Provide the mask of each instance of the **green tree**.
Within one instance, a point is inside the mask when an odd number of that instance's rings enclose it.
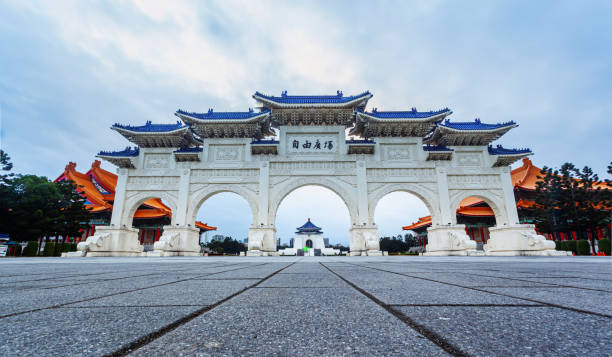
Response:
[[[59,216],[55,223],[55,229],[56,233],[64,237],[73,237],[81,235],[81,230],[88,227],[88,221],[90,217],[90,208],[86,208],[86,199],[77,192],[77,187],[73,181],[60,181],[55,183],[61,196],[61,200],[58,202]]]
[[[534,222],[540,232],[547,233],[552,233],[563,229],[556,216],[558,205],[559,207],[559,198],[562,193],[559,174],[557,170],[544,166],[540,172],[541,176],[537,176],[540,180],[536,182],[536,186],[533,209]]]
[[[601,187],[599,177],[587,166],[580,170],[570,163],[564,163],[559,171],[546,167],[542,168],[540,179],[537,183],[533,208],[534,212],[534,219],[539,231],[546,233],[570,231],[577,231],[584,238],[588,238],[588,232],[596,228],[610,223],[610,189]],[[593,246],[594,234],[590,234]]]
[[[12,207],[14,199],[14,195],[10,185],[10,179],[13,175],[10,171],[13,166],[8,155],[2,150],[0,150],[0,232],[8,233],[7,229],[11,223],[10,216],[10,212],[12,212]]]
[[[5,228],[14,240],[27,241],[37,240],[41,237],[47,237],[55,235],[56,231],[56,222],[60,215],[58,208],[58,204],[62,199],[61,193],[58,190],[57,186],[46,178],[33,175],[17,175],[10,182],[9,188],[11,196],[10,208],[7,216],[10,223]]]

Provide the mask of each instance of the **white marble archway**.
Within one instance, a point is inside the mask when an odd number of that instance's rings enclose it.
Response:
[[[351,224],[355,224],[357,221],[356,191],[345,188],[342,181],[332,178],[326,178],[312,177],[310,178],[294,178],[289,180],[282,185],[278,187],[273,188],[270,193],[271,199],[268,220],[271,224],[275,224],[278,209],[283,200],[292,192],[302,187],[309,186],[317,186],[325,188],[331,191],[339,197],[340,197],[346,206],[349,213]]]
[[[196,220],[197,214],[200,208],[208,199],[217,194],[226,192],[233,193],[239,196],[247,202],[251,210],[252,215],[252,219],[251,225],[255,225],[258,214],[258,198],[256,194],[236,184],[232,185],[224,184],[226,185],[211,185],[200,189],[192,193],[188,203],[187,214],[188,224],[194,224]]]

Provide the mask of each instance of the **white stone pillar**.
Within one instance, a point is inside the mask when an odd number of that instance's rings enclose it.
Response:
[[[358,225],[371,224],[373,223],[373,217],[369,217],[369,212],[368,197],[367,186],[366,165],[364,160],[358,160],[357,163],[356,173],[357,179],[357,191],[358,213],[357,222],[350,222]]]
[[[350,251],[349,255],[383,255],[380,251],[378,228],[374,223],[374,218],[370,216],[367,183],[367,172],[365,160],[357,160],[356,165],[357,191],[356,189],[358,207],[356,221],[352,220],[352,224],[349,233],[350,240],[349,245]]]
[[[112,215],[110,225],[119,228],[123,225],[126,225],[126,227],[131,227],[131,222],[122,222],[123,212],[125,208],[125,201],[127,185],[128,175],[128,169],[118,169],[118,175],[117,184],[115,190]],[[131,216],[126,219],[130,220]]]
[[[259,191],[257,208],[258,212],[253,212],[256,219],[256,223],[249,228],[248,249],[247,255],[251,256],[272,255],[276,255],[276,230],[274,225],[269,222],[269,208],[270,204],[269,189],[269,162],[265,161],[260,164]]]
[[[181,226],[194,225],[196,223],[187,220],[191,218],[186,217],[188,210],[189,199],[190,179],[191,169],[184,169],[181,174],[179,181],[178,201],[177,203],[176,212],[173,212],[173,218],[172,220],[175,225]]]
[[[451,207],[447,175],[447,169],[442,167],[436,167],[437,184],[439,201],[440,216],[440,222],[431,222],[434,223],[438,223],[442,225],[446,225],[450,224],[454,221],[453,214],[456,210],[456,207]],[[432,219],[434,216],[434,212],[431,212]]]
[[[500,180],[502,187],[504,198],[504,202],[506,214],[505,218],[507,222],[497,222],[497,226],[501,226],[505,223],[511,226],[519,224],[519,220],[513,188],[513,185],[511,180],[510,169],[509,167],[502,167],[500,174]]]
[[[254,215],[258,218],[256,224],[261,225],[268,225],[269,209],[269,203],[270,199],[269,194],[269,162],[265,161],[261,163],[259,170],[259,183],[258,206],[258,212]]]

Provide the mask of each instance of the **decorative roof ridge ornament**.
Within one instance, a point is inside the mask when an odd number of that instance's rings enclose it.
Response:
[[[511,148],[513,149],[504,148],[501,144],[497,144],[494,148],[493,145],[489,144],[488,147],[488,152],[493,155],[513,155],[531,153],[531,150],[528,148]]]

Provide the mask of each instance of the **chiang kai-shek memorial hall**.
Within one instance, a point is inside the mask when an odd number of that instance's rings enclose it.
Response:
[[[464,255],[477,254],[475,241],[471,240],[462,224],[457,224],[455,210],[466,197],[476,197],[487,203],[494,213],[496,225],[489,229],[490,237],[483,248],[486,255],[554,255],[554,244],[535,232],[533,225],[519,223],[509,165],[532,153],[527,149],[508,149],[490,144],[518,125],[514,122],[490,124],[479,121],[460,122],[448,119],[452,112],[447,108],[435,111],[384,111],[366,108],[371,92],[348,96],[339,91],[335,95],[295,96],[284,91],[279,97],[256,92],[253,96],[259,108],[241,112],[219,112],[211,109],[202,113],[179,110],[174,114],[181,120],[173,124],[155,124],[148,122],[139,126],[116,124],[110,127],[135,145],[122,151],[100,152],[97,156],[118,166],[118,176],[110,225],[98,227],[94,236],[79,244],[80,253],[91,256],[142,255],[137,229],[132,227],[133,215],[143,203],[153,198],[160,198],[172,210],[171,223],[163,228],[163,234],[149,255],[198,255],[200,251],[196,215],[200,206],[210,197],[221,192],[233,192],[247,200],[253,213],[248,238],[248,255],[276,255],[276,214],[282,200],[293,190],[306,185],[322,186],[335,192],[347,205],[350,217],[350,255],[380,255],[378,230],[373,213],[380,199],[391,192],[404,191],[414,194],[424,202],[431,214],[426,255]]]

